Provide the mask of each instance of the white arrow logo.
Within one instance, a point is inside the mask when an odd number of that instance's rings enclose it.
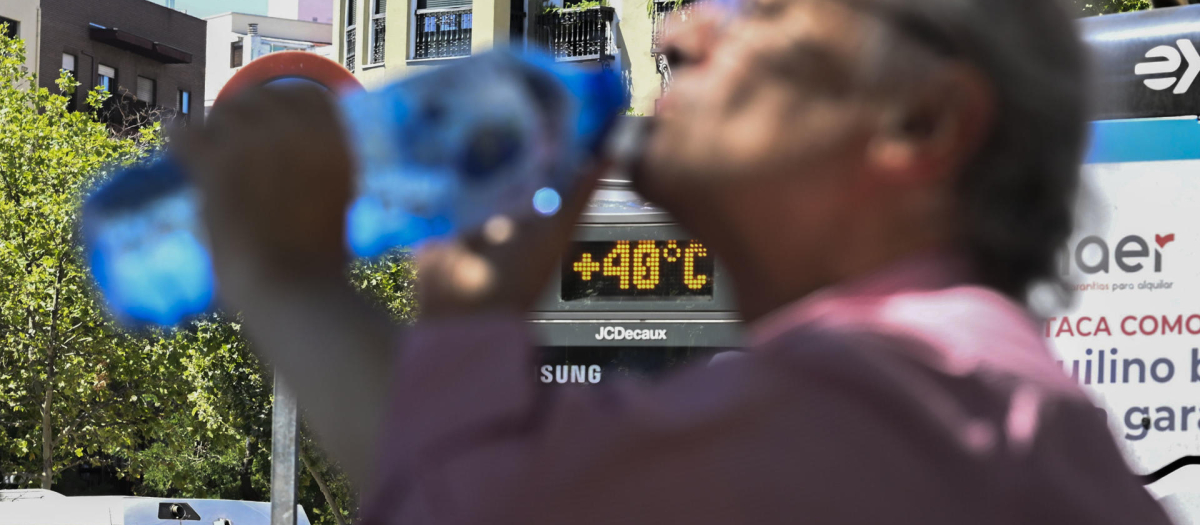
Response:
[[[1188,67],[1181,78],[1172,77],[1147,79],[1142,82],[1152,90],[1160,91],[1165,90],[1174,85],[1173,94],[1185,94],[1200,74],[1200,55],[1192,42],[1186,39],[1181,39],[1176,42],[1179,49],[1165,45],[1157,46],[1146,53],[1145,58],[1159,58],[1160,60],[1138,63],[1135,67],[1135,74],[1140,76],[1165,74],[1177,72],[1182,61],[1186,60]]]

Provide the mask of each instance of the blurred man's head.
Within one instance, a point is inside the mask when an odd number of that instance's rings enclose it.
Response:
[[[735,16],[719,9],[704,9],[665,38],[665,49],[675,78],[662,106],[639,181],[642,191],[677,215],[682,223],[714,246],[741,281],[759,279],[772,296],[754,299],[775,307],[826,284],[858,275],[920,251],[954,248],[969,256],[983,281],[1018,298],[1030,282],[1052,273],[1054,253],[1069,233],[1085,119],[1083,51],[1071,21],[1053,0],[743,0]]]

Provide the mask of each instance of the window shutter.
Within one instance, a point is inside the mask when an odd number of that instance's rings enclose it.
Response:
[[[472,2],[469,0],[427,0],[424,2],[427,9],[438,9],[461,8],[468,8],[472,6]]]
[[[243,45],[241,41],[231,43],[230,68],[242,67],[243,63]]]
[[[139,76],[137,79],[137,89],[136,96],[138,100],[146,104],[151,105],[155,105],[155,80]]]

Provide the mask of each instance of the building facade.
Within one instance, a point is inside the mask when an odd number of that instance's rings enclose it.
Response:
[[[209,59],[206,66],[204,107],[206,112],[210,110],[221,89],[242,67],[257,58],[277,51],[307,51],[331,57],[332,26],[328,23],[239,13],[227,13],[207,18],[207,55]]]
[[[558,0],[338,0],[333,14],[334,42],[337,57],[368,87],[382,84],[421,70],[445,64],[449,61],[500,46],[547,49],[557,60],[575,62],[616,69],[620,72],[630,91],[633,114],[649,115],[654,112],[655,103],[669,80],[669,72],[654,52],[656,37],[671,10],[689,10],[692,0],[605,0],[582,3]]]
[[[40,0],[0,0],[0,24],[6,24],[7,29],[5,34],[10,37],[16,37],[22,39],[25,45],[26,67],[29,71],[38,72],[39,50]]]
[[[333,10],[334,0],[268,0],[268,7],[267,16],[281,18],[331,24],[333,20]]]
[[[145,0],[0,0],[0,16],[18,21],[20,36],[25,39],[30,70],[36,73],[39,86],[57,90],[55,83],[62,70],[70,71],[80,85],[71,98],[72,107],[82,107],[88,91],[94,86],[101,86],[113,93],[112,103],[140,109],[161,110],[172,115],[189,115],[201,110],[204,93],[205,43],[205,21]]]

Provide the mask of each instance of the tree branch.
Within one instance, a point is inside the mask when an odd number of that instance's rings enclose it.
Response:
[[[66,471],[79,466],[84,463],[85,460],[81,458],[74,461],[57,469],[56,473],[60,474]]]
[[[302,450],[299,456],[305,468],[313,478],[324,497],[331,510],[338,525],[346,525],[345,521],[337,504],[323,477],[313,467],[307,455]]]

